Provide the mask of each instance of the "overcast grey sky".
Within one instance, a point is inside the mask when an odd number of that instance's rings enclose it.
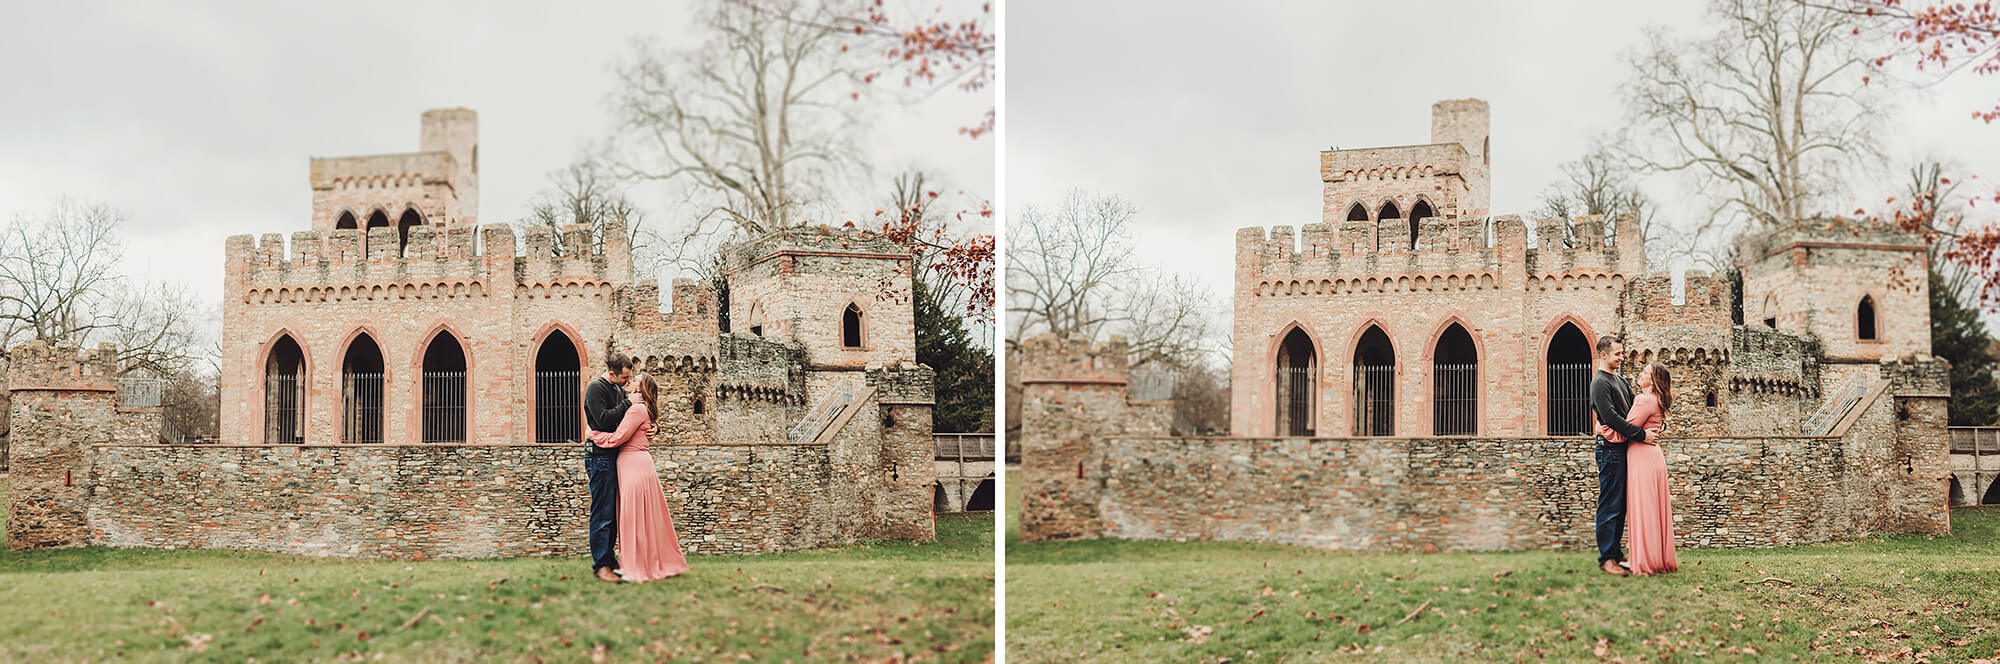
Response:
[[[0,9],[0,219],[45,210],[59,195],[106,203],[126,213],[127,258],[134,277],[183,280],[211,304],[220,302],[224,238],[237,233],[288,233],[309,228],[308,157],[416,151],[419,114],[427,108],[465,106],[481,115],[481,222],[514,222],[551,172],[570,163],[584,143],[606,135],[610,120],[603,101],[613,84],[610,62],[627,52],[629,37],[654,34],[670,50],[696,43],[688,1],[426,3],[365,1],[335,3],[205,2],[30,3],[8,0]],[[879,174],[847,206],[865,215],[883,196],[889,176],[911,166],[929,168],[980,199],[994,197],[993,139],[969,140],[955,133],[992,106],[992,90],[970,95],[949,90],[906,104],[885,105],[864,144]],[[634,195],[655,222],[680,223],[659,211],[678,198],[656,189]]]
[[[1060,2],[1020,0],[1007,4],[1007,198],[1010,219],[1025,204],[1051,204],[1071,187],[1123,196],[1139,207],[1139,254],[1144,262],[1197,275],[1226,301],[1231,287],[1234,230],[1243,226],[1299,225],[1321,221],[1317,153],[1329,147],[1355,148],[1429,142],[1429,105],[1439,99],[1477,97],[1491,104],[1493,213],[1527,215],[1564,162],[1583,154],[1594,136],[1615,128],[1624,114],[1616,89],[1625,76],[1626,55],[1642,45],[1645,25],[1665,25],[1685,33],[1701,29],[1702,2],[1190,2]],[[1903,187],[1910,160],[1930,154],[2000,178],[2000,128],[1969,120],[1970,112],[2000,99],[2000,79],[1964,76],[1911,94],[1887,124],[1882,192]],[[1662,215],[1695,214],[1700,204],[1664,200]]]

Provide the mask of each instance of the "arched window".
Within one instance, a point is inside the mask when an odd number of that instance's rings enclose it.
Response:
[[[1592,378],[1592,350],[1589,340],[1575,324],[1566,322],[1552,336],[1546,349],[1545,376],[1545,392],[1548,436],[1570,436],[1589,435],[1591,431],[1591,416],[1589,408],[1589,384]]]
[[[1275,383],[1276,421],[1279,435],[1292,436],[1310,436],[1315,434],[1318,374],[1317,353],[1312,340],[1301,328],[1293,327],[1280,343],[1277,357]]]
[[[747,309],[745,320],[749,334],[756,336],[764,336],[764,312],[760,302],[753,302]]]
[[[450,332],[441,330],[434,335],[426,347],[422,361],[422,441],[427,443],[444,442],[465,442],[467,429],[467,362],[463,347]]]
[[[843,312],[841,322],[841,343],[843,348],[862,348],[865,342],[863,313],[857,304],[849,303]]]
[[[335,229],[356,229],[358,226],[358,220],[352,212],[343,210],[336,223]]]
[[[991,476],[981,480],[975,489],[966,500],[965,511],[971,512],[980,511],[991,512],[994,508],[994,480]]]
[[[1368,214],[1364,206],[1359,202],[1355,202],[1349,207],[1346,217],[1346,221],[1369,221]]]
[[[387,215],[382,210],[378,209],[371,213],[367,220],[367,228],[384,227],[390,226]]]
[[[1393,345],[1385,332],[1373,324],[1359,339],[1353,356],[1354,378],[1354,436],[1394,436],[1394,394],[1395,362]]]
[[[362,332],[351,341],[342,359],[341,371],[342,383],[342,443],[380,443],[384,441],[383,429],[384,413],[384,362],[379,346],[369,334]]]
[[[268,353],[265,365],[264,442],[279,444],[303,444],[303,431],[306,415],[304,356],[303,349],[290,334],[284,334],[274,341]]]
[[[1867,341],[1878,340],[1875,307],[1871,296],[1864,296],[1859,303],[1856,316],[1857,339]]]
[[[1413,206],[1410,216],[1410,245],[1413,250],[1416,249],[1421,221],[1436,216],[1428,202],[1424,200],[1418,200]]]
[[[1378,216],[1378,220],[1383,221],[1402,218],[1400,208],[1392,201],[1385,201],[1380,209]]]
[[[413,227],[424,224],[422,216],[412,208],[406,210],[398,220],[397,225],[399,240],[399,251],[406,255],[410,231]]]
[[[1769,328],[1774,330],[1777,329],[1777,319],[1775,299],[1775,294],[1767,294],[1762,306],[1763,320],[1764,324]]]
[[[561,329],[549,331],[538,348],[534,362],[534,383],[535,433],[537,442],[571,442],[579,440],[583,432],[580,398],[583,383],[581,371],[581,356],[575,341]]]
[[[1440,436],[1476,435],[1478,428],[1478,358],[1476,346],[1468,330],[1454,322],[1439,337],[1433,350],[1433,399],[1433,434]]]

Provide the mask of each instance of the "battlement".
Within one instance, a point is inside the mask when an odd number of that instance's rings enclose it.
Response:
[[[1459,143],[1433,143],[1427,144],[1349,149],[1329,149],[1320,153],[1320,171],[1322,182],[1339,183],[1445,177],[1462,178],[1469,155]]]
[[[772,258],[787,255],[832,255],[871,258],[906,259],[911,255],[908,249],[885,235],[868,229],[842,228],[819,225],[811,227],[798,227],[782,229],[725,246],[722,251],[731,270],[746,268]]]
[[[1093,342],[1086,339],[1042,335],[1024,341],[1018,356],[1024,382],[1094,383],[1125,386],[1129,379],[1128,343],[1126,339],[1115,336],[1104,342]]]
[[[468,227],[410,227],[407,246],[403,247],[394,227],[294,232],[288,245],[281,234],[231,236],[226,242],[227,288],[236,296],[255,302],[296,299],[292,291],[304,289],[312,298],[323,298],[322,291],[331,291],[335,297],[355,296],[353,287],[361,287],[359,297],[369,297],[378,289],[445,289],[453,295],[490,293],[501,285],[548,289],[623,285],[631,280],[631,252],[624,227],[614,223],[606,228],[601,246],[594,246],[588,225],[570,225],[563,230],[566,252],[555,252],[552,232],[547,227],[529,227],[518,251],[513,227],[497,224]]]
[[[430,185],[452,186],[450,175],[457,170],[458,165],[452,154],[445,152],[418,152],[410,153],[314,158],[310,160],[310,187],[316,191],[373,190],[392,191]]]
[[[1790,248],[1842,248],[1917,251],[1926,248],[1922,236],[1886,222],[1840,218],[1821,218],[1789,226],[1741,235],[1736,242],[1739,260],[1754,264]]]
[[[1625,297],[1627,319],[1655,325],[1684,325],[1725,330],[1732,326],[1730,283],[1727,279],[1699,270],[1687,270],[1681,283],[1676,284],[1669,273],[1653,273],[1633,278]]]
[[[930,367],[913,362],[904,362],[892,367],[870,367],[865,370],[866,384],[877,389],[876,398],[877,402],[894,403],[930,404],[936,401],[935,373]]]
[[[118,352],[114,344],[105,343],[93,350],[81,350],[73,345],[54,345],[38,340],[32,340],[18,345],[8,352],[8,387],[10,391],[36,390],[94,391],[107,392],[115,391],[118,372]]]
[[[1566,234],[1564,219],[1537,220],[1539,238],[1558,238],[1529,245],[1526,225],[1519,216],[1507,215],[1489,219],[1448,216],[1418,219],[1413,248],[1409,219],[1394,219],[1381,222],[1356,221],[1339,224],[1308,224],[1297,229],[1287,226],[1240,228],[1236,237],[1239,275],[1255,281],[1300,279],[1438,275],[1445,278],[1456,272],[1487,276],[1504,271],[1534,277],[1557,277],[1571,271],[1611,274],[1636,274],[1644,271],[1643,250],[1620,239],[1640,237],[1635,218],[1618,218],[1611,233],[1600,217],[1580,217]],[[1568,247],[1558,239],[1573,234]]]

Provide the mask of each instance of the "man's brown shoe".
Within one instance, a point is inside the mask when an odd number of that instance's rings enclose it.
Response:
[[[619,583],[623,580],[609,568],[598,568],[595,572],[595,576],[598,580],[613,583]]]
[[[1607,560],[1602,563],[1600,567],[1601,571],[1616,576],[1628,576],[1629,572],[1618,564],[1616,560]]]

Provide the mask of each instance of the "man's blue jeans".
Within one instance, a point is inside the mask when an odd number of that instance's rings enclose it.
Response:
[[[1622,545],[1626,513],[1626,446],[1622,444],[1606,444],[1601,438],[1594,455],[1599,474],[1598,479],[1599,492],[1595,523],[1595,536],[1600,555],[1599,564],[1609,560],[1626,560]]]
[[[584,460],[590,494],[588,536],[593,562],[593,569],[618,567],[614,548],[618,494],[618,481],[615,455],[588,455]]]

